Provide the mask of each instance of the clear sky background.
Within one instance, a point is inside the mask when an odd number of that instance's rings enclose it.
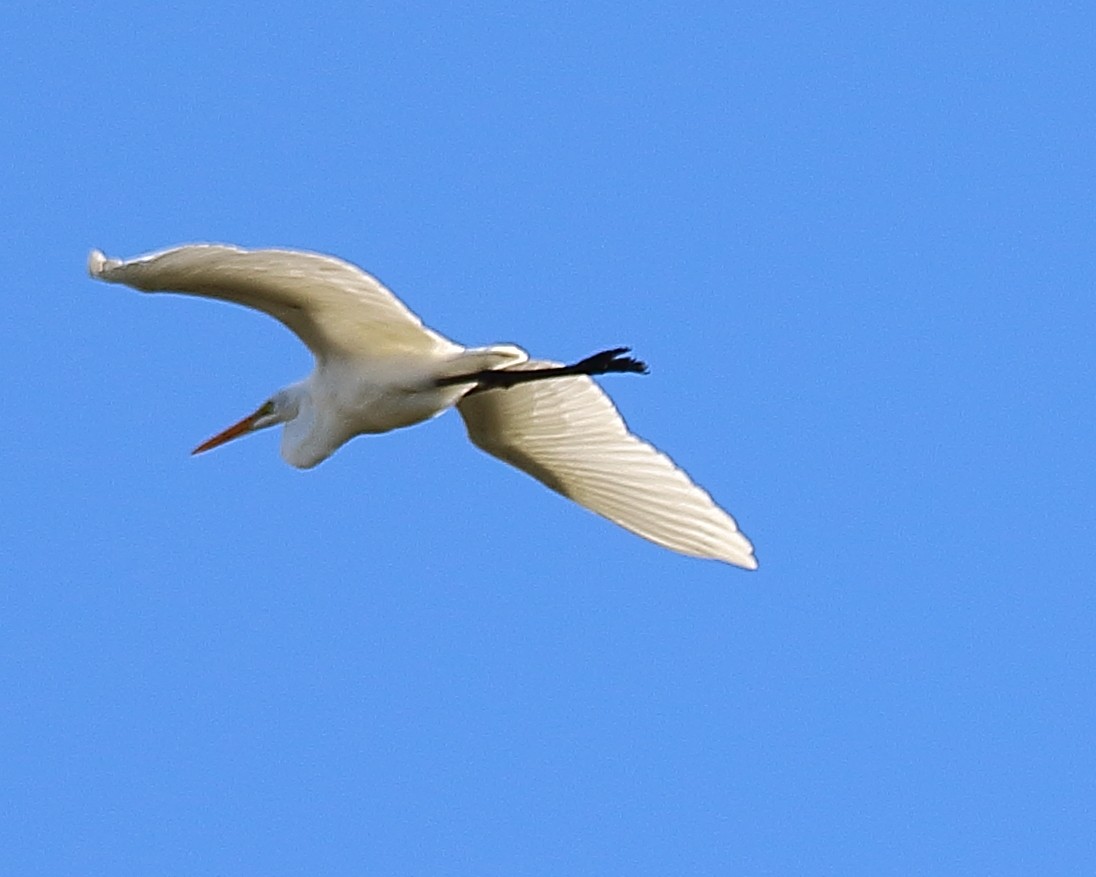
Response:
[[[16,875],[1096,874],[1094,399],[1096,180],[1096,14],[1089,3],[764,3],[11,4],[0,28],[3,426],[0,531],[0,873]],[[667,553],[607,524],[470,446],[454,413],[407,431],[355,440],[313,472],[282,463],[273,430],[194,459],[189,449],[310,370],[308,352],[275,321],[237,307],[97,285],[84,272],[91,246],[118,257],[204,240],[335,252],[377,274],[432,326],[466,344],[517,341],[536,355],[572,360],[614,344],[632,345],[652,374],[604,380],[634,429],[669,452],[731,511],[758,548],[758,573]]]

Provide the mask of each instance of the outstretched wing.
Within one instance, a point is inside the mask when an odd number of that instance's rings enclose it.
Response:
[[[511,388],[474,392],[457,403],[472,442],[483,450],[527,472],[552,489],[621,526],[657,544],[686,555],[721,560],[750,570],[757,567],[752,545],[738,529],[734,519],[666,455],[630,432],[612,402],[593,380],[584,376],[528,382]],[[510,368],[524,370],[553,366],[558,363],[532,360]]]
[[[143,291],[171,291],[234,302],[266,313],[286,324],[320,359],[332,356],[377,356],[457,350],[458,346],[428,328],[374,277],[341,259],[309,252],[273,249],[251,251],[227,245],[197,244],[156,252],[125,261],[107,258],[99,251],[92,251],[87,265],[90,275],[107,282],[125,284]]]

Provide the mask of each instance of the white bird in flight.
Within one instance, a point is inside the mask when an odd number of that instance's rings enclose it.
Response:
[[[431,419],[454,405],[464,419],[470,440],[481,449],[521,469],[554,490],[645,539],[682,554],[719,560],[747,569],[757,568],[752,546],[731,517],[669,457],[630,432],[611,401],[589,375],[617,372],[646,373],[646,365],[626,355],[627,348],[608,350],[569,366],[531,359],[523,349],[507,344],[467,349],[428,328],[375,278],[341,259],[309,252],[275,249],[249,250],[223,245],[202,244],[179,247],[120,261],[93,250],[87,266],[91,277],[145,291],[171,291],[234,302],[262,311],[281,321],[307,345],[315,357],[315,368],[308,377],[277,392],[254,412],[197,447],[196,454],[257,430],[283,423],[281,455],[293,467],[312,468],[356,435],[385,432]]]

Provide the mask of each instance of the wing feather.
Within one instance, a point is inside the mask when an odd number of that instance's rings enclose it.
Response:
[[[738,529],[734,519],[666,455],[631,432],[606,394],[588,377],[573,377],[530,382],[513,387],[473,393],[457,403],[472,442],[483,450],[527,472],[552,489],[621,526],[657,544],[686,555],[719,560],[749,569],[757,568],[752,545]],[[552,362],[530,361],[512,368],[522,370],[558,365]]]
[[[155,252],[124,261],[106,258],[100,251],[92,251],[88,264],[89,274],[107,282],[124,284],[143,291],[171,291],[233,302],[262,311],[279,320],[300,337],[318,358],[335,355],[352,357],[459,350],[458,346],[423,325],[420,319],[374,277],[341,259],[310,252],[277,249],[249,250],[220,244],[196,244]]]

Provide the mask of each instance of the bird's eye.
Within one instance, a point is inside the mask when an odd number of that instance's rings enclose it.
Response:
[[[264,417],[274,413],[274,404],[273,400],[269,400],[263,404],[256,413],[255,417]]]

